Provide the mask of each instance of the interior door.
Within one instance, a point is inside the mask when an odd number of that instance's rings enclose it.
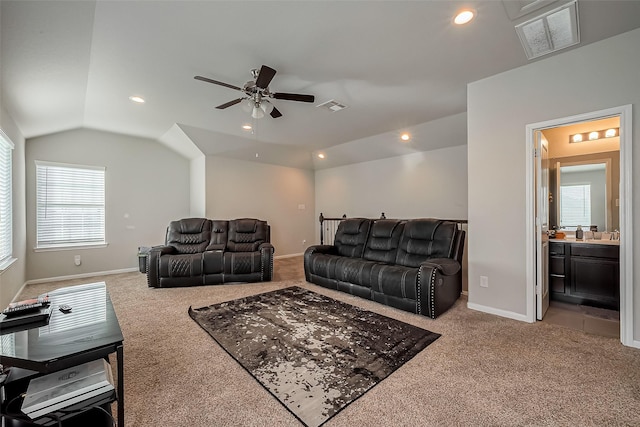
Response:
[[[536,171],[535,170],[536,182],[536,276],[536,295],[537,319],[541,321],[549,306],[549,273],[548,269],[549,259],[549,241],[548,237],[549,225],[549,166],[548,143],[540,131],[535,131]]]

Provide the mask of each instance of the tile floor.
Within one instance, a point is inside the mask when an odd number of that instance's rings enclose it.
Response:
[[[620,329],[619,312],[617,311],[564,303],[556,301],[551,301],[550,306],[542,321],[593,334],[603,336],[618,338],[620,337]]]

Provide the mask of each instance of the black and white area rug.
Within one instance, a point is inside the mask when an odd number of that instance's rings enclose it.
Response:
[[[196,309],[189,308],[189,315],[207,332],[240,364],[306,426],[315,427],[321,425],[393,372],[438,338],[439,334],[347,304],[299,287],[291,287]]]

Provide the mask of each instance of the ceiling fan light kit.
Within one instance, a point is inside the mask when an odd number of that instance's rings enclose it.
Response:
[[[270,92],[269,85],[277,72],[272,68],[264,65],[259,69],[252,69],[251,72],[254,80],[246,82],[242,88],[205,77],[195,75],[195,79],[240,91],[245,94],[243,97],[227,102],[216,107],[218,109],[225,109],[246,100],[242,107],[244,111],[250,113],[252,118],[257,119],[262,118],[267,113],[273,118],[281,117],[282,113],[270,102],[270,99],[277,99],[293,101],[313,103],[316,98],[312,95],[288,93]]]

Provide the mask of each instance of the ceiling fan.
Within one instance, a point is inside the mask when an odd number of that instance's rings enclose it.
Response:
[[[218,109],[225,109],[246,100],[247,101],[244,106],[254,119],[262,118],[266,112],[273,118],[281,117],[282,113],[273,105],[270,99],[278,99],[313,103],[316,98],[312,95],[296,94],[270,91],[268,86],[275,75],[277,71],[263,64],[260,69],[251,69],[253,80],[246,82],[242,88],[237,86],[218,81],[205,77],[195,75],[195,79],[219,85],[243,92],[244,96],[225,103],[215,107]]]

